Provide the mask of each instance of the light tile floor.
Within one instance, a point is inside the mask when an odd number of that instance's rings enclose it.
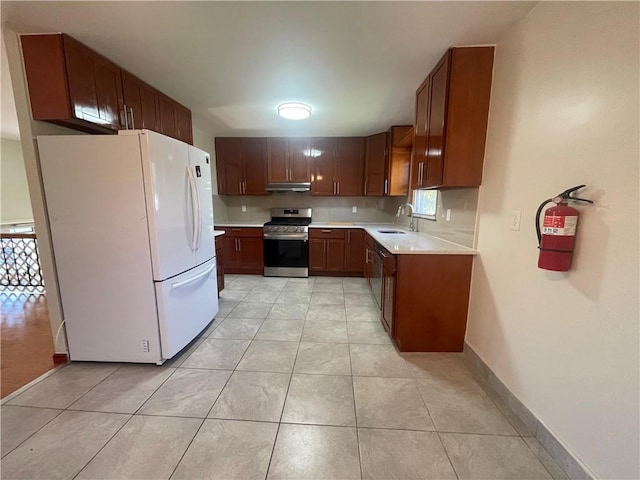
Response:
[[[2,478],[7,479],[103,478],[336,479],[545,479],[566,477],[526,428],[487,387],[474,377],[461,354],[398,354],[385,332],[363,278],[330,278],[288,279],[229,275],[220,302],[220,311],[214,322],[183,352],[162,366],[77,363],[68,365],[2,405]]]

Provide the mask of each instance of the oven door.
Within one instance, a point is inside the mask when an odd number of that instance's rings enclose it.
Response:
[[[266,238],[263,239],[264,245],[264,276],[271,276],[294,277],[308,277],[309,253],[309,244],[308,239],[298,239]]]

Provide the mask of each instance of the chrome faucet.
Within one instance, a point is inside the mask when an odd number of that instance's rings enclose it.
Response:
[[[404,214],[404,210],[405,206],[409,207],[411,208],[410,217],[410,231],[415,231],[414,218],[414,206],[410,203],[404,203],[398,207],[397,214],[396,212],[396,217],[400,217],[401,214]]]

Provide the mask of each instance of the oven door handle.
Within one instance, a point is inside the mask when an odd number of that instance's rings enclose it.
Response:
[[[286,240],[308,240],[308,233],[291,234],[283,235],[267,233],[263,233],[263,239]]]

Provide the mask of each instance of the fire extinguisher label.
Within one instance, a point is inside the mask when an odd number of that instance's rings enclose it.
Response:
[[[575,236],[578,218],[577,216],[545,216],[544,219],[542,233],[546,235],[569,236]]]

